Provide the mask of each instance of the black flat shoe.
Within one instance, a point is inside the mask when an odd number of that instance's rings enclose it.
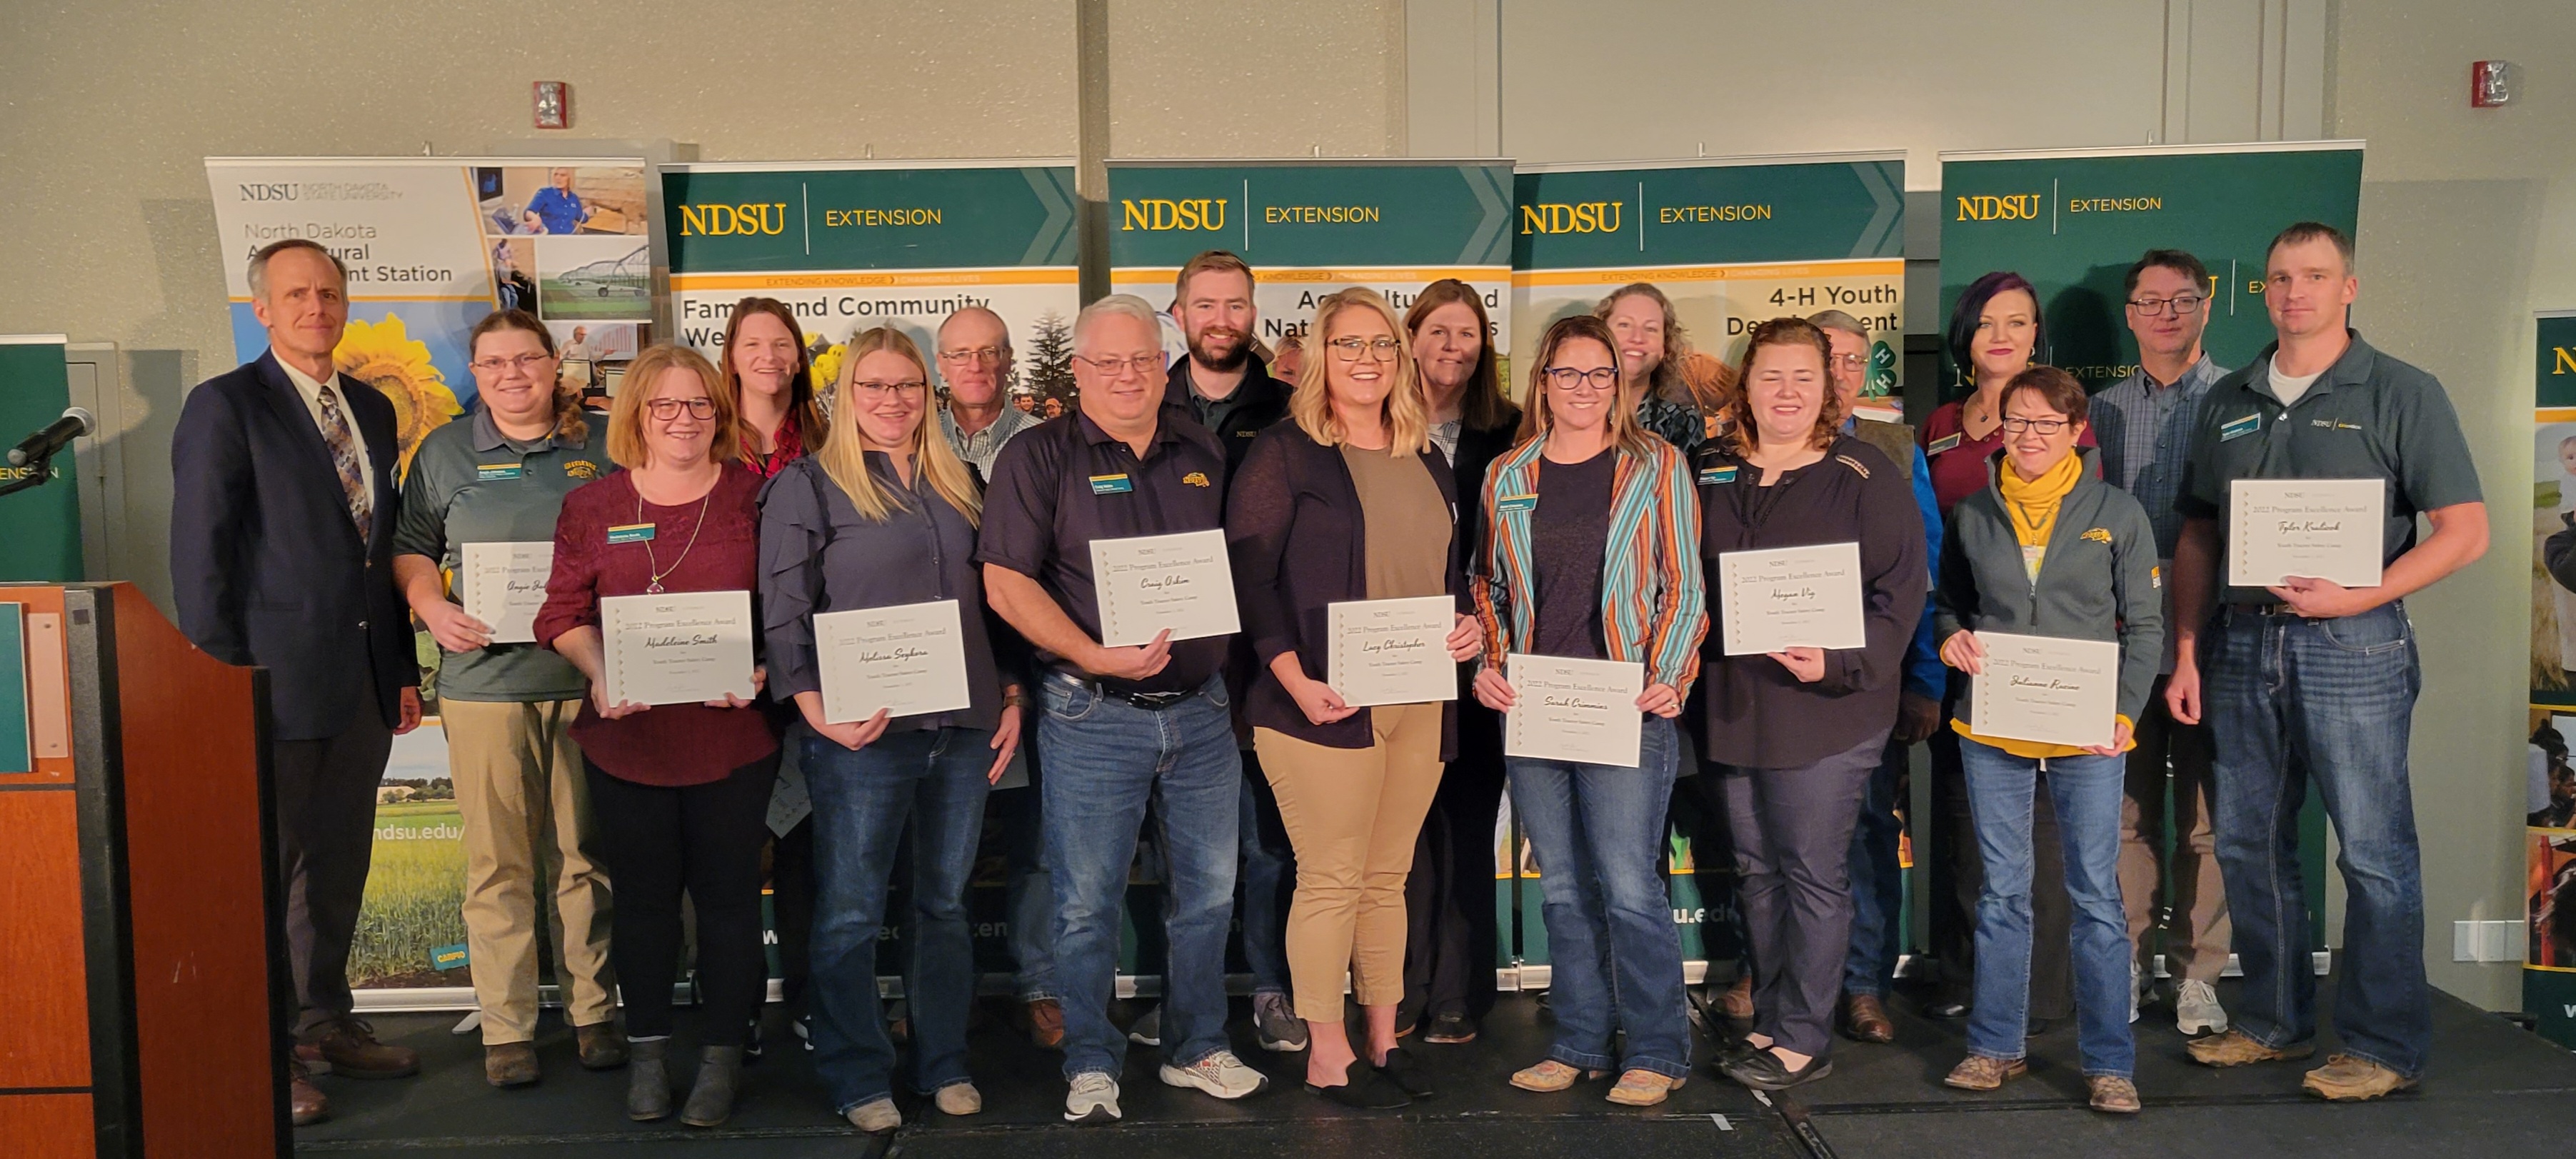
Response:
[[[1334,1086],[1319,1086],[1311,1082],[1304,1083],[1305,1090],[1309,1093],[1345,1107],[1362,1110],[1393,1110],[1409,1106],[1412,1098],[1382,1072],[1355,1061],[1346,1071],[1346,1083]]]
[[[1970,1004],[1962,1001],[1945,999],[1929,1003],[1922,1008],[1924,1013],[1928,1016],[1941,1019],[1964,1019],[1971,1011]]]
[[[1460,1044],[1472,1042],[1478,1037],[1478,1026],[1472,1019],[1461,1013],[1444,1013],[1433,1016],[1425,1031],[1424,1042],[1436,1044]]]
[[[1403,1091],[1412,1100],[1426,1099],[1436,1093],[1431,1078],[1410,1052],[1400,1047],[1388,1050],[1384,1063],[1375,1066],[1374,1070]]]
[[[1832,1073],[1831,1059],[1823,1056],[1813,1057],[1807,1065],[1795,1071],[1790,1071],[1772,1050],[1764,1049],[1720,1063],[1722,1073],[1747,1088],[1764,1091],[1779,1091],[1824,1078]]]
[[[1722,1040],[1712,1064],[1722,1075],[1727,1067],[1766,1049],[1755,1047],[1742,1037],[1726,1036]]]

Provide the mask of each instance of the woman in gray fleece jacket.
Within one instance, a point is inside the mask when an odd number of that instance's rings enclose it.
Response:
[[[2135,1114],[2134,1043],[2128,1023],[2131,950],[2117,875],[2126,750],[2161,662],[2164,632],[2156,542],[2148,517],[2136,499],[2100,480],[2089,455],[2077,451],[2088,411],[2085,391],[2063,370],[2038,365],[2014,377],[2002,394],[2004,446],[1993,459],[1991,484],[1953,507],[1935,594],[1941,657],[1952,667],[1980,675],[1988,653],[1980,632],[2117,643],[2115,719],[2100,722],[2104,744],[2050,743],[2011,735],[2039,730],[1993,722],[1981,733],[1972,695],[1959,700],[1955,717],[1985,876],[1977,914],[1975,1001],[1967,1033],[1968,1055],[1944,1081],[1955,1088],[1990,1091],[2023,1072],[2031,950],[2032,806],[2038,784],[2046,782],[2059,820],[2074,920],[2071,932],[2081,1061],[2095,1110]]]

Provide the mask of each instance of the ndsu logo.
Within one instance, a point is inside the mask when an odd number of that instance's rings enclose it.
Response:
[[[1225,228],[1228,200],[1223,198],[1147,199],[1121,199],[1122,215],[1121,231],[1217,231]]]
[[[1579,203],[1536,203],[1522,206],[1522,234],[1614,233],[1619,231],[1624,203],[1618,200]]]
[[[298,199],[298,185],[294,183],[261,183],[257,184],[242,184],[237,187],[240,198],[245,201],[267,202],[272,201],[292,201]]]
[[[2040,194],[2029,194],[1961,196],[1957,198],[1957,221],[2036,220],[2043,203]]]
[[[786,223],[784,203],[755,203],[738,205],[720,204],[684,205],[680,207],[681,236],[782,235]]]

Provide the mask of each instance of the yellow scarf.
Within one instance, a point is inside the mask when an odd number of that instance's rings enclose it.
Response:
[[[2080,479],[2083,468],[2080,453],[2070,453],[2056,466],[2036,480],[2024,481],[2006,460],[1998,472],[1998,484],[2010,523],[2023,550],[2026,574],[2034,584],[2064,499]],[[1962,736],[2025,758],[2053,758],[2083,755],[2082,748],[2029,741],[1980,737],[1969,728],[1968,721],[1953,719],[1952,730]],[[2124,715],[2119,720],[2131,724]]]

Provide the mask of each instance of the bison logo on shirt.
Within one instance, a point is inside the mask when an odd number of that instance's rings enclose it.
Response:
[[[1182,480],[1185,484],[1197,487],[1204,488],[1212,486],[1208,476],[1203,472],[1193,471],[1186,474]]]

